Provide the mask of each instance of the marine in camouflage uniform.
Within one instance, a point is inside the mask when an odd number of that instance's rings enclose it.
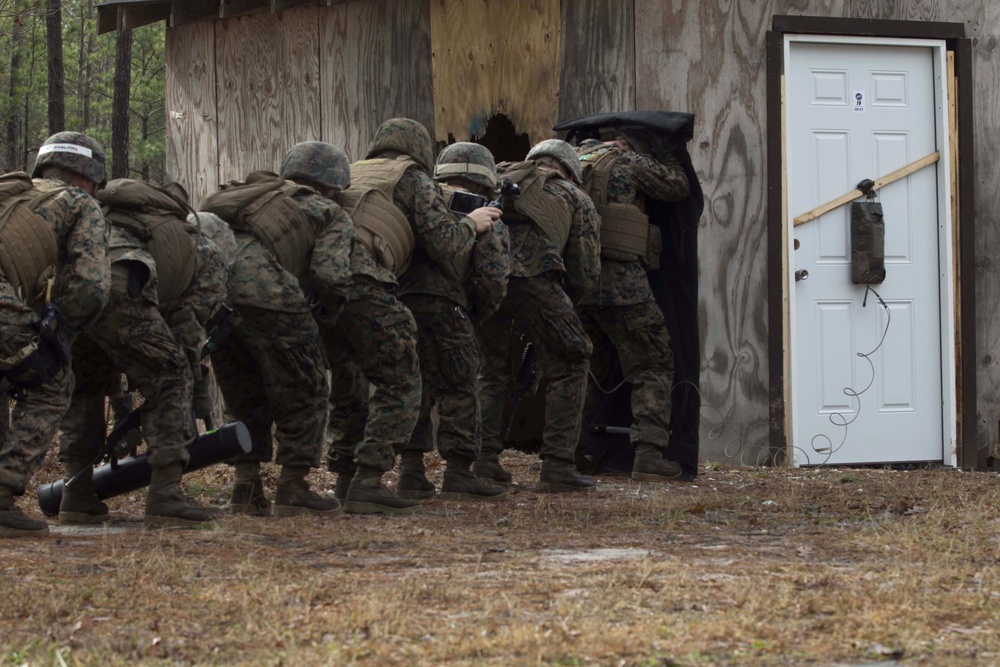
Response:
[[[639,260],[625,261],[604,255],[602,260],[599,290],[585,296],[580,305],[584,326],[594,346],[593,366],[595,377],[602,379],[607,376],[613,353],[617,351],[624,377],[632,384],[631,403],[633,421],[630,427],[630,442],[636,451],[632,478],[639,481],[652,481],[679,478],[683,472],[680,465],[663,457],[668,441],[674,366],[669,334],[663,316],[650,287],[645,268]],[[647,197],[671,203],[689,196],[688,178],[678,162],[670,155],[659,161],[634,149],[624,136],[611,141],[585,140],[579,148],[582,164],[591,166],[602,160],[614,161],[607,178],[606,203],[633,205],[645,213]],[[587,402],[596,404],[595,386]],[[599,193],[591,189],[596,202]]]
[[[401,497],[385,488],[381,477],[395,466],[396,452],[402,451],[410,439],[420,414],[422,387],[417,342],[417,325],[413,316],[396,295],[397,277],[361,243],[356,243],[350,259],[355,284],[336,326],[326,336],[326,346],[331,372],[331,396],[329,469],[338,473],[337,494],[345,499],[348,513],[406,513],[418,509],[419,502]],[[425,268],[471,253],[476,238],[477,224],[468,217],[457,218],[448,211],[439,188],[428,175],[433,165],[430,136],[422,124],[410,119],[397,118],[386,121],[378,128],[365,159],[409,157],[417,164],[404,172],[392,191],[392,204],[406,217],[417,240],[414,260]],[[369,398],[368,384],[375,385]]]
[[[483,430],[482,452],[474,470],[481,476],[491,475],[499,481],[509,481],[509,474],[500,466],[498,457],[503,447],[501,432],[505,399],[513,388],[510,356],[512,320],[537,348],[537,368],[548,383],[545,395],[545,422],[541,452],[540,491],[568,491],[592,489],[596,481],[577,472],[573,455],[579,436],[592,347],[574,306],[596,288],[600,271],[599,218],[589,197],[574,184],[580,181],[579,160],[570,145],[558,140],[545,140],[528,153],[528,160],[559,172],[563,177],[546,179],[543,186],[545,196],[561,199],[572,213],[566,246],[560,249],[538,224],[528,220],[516,222],[504,214],[511,229],[512,271],[507,295],[497,315],[482,325],[478,332],[484,362],[480,378]]]
[[[246,230],[235,229],[237,252],[228,283],[228,301],[238,309],[242,322],[235,332],[212,353],[213,368],[230,416],[244,422],[252,436],[253,450],[235,460],[235,484],[229,509],[234,513],[267,516],[272,508],[263,491],[260,464],[272,459],[272,427],[278,442],[276,462],[282,466],[274,503],[274,514],[281,516],[308,514],[331,516],[343,511],[337,499],[312,493],[306,480],[309,470],[320,466],[329,394],[324,357],[317,318],[334,321],[351,287],[350,258],[353,230],[350,219],[334,199],[350,182],[349,166],[343,150],[324,142],[303,142],[293,146],[284,159],[279,176],[301,186],[289,195],[304,216],[266,222],[270,234],[294,236],[296,225],[307,224],[311,247],[296,247],[294,260],[303,266],[302,276],[291,273],[258,235]],[[202,206],[211,211],[209,197]]]
[[[93,323],[107,302],[110,283],[108,256],[109,227],[93,195],[105,179],[104,152],[96,141],[81,133],[61,132],[48,138],[40,150],[33,171],[35,188],[60,188],[52,197],[44,198],[33,211],[51,227],[57,248],[50,302],[62,313],[61,325],[69,342]],[[9,276],[0,276],[0,373],[15,386],[24,387],[13,410],[8,429],[0,445],[0,536],[32,535],[48,532],[47,522],[27,518],[14,504],[14,497],[24,495],[29,479],[41,462],[70,403],[75,380],[71,366],[49,365],[55,354],[38,332],[45,300],[14,291]],[[39,360],[54,373],[45,382],[31,361]],[[16,245],[0,231],[0,245],[17,250]]]
[[[109,508],[94,494],[90,464],[106,435],[105,397],[114,391],[119,372],[124,372],[144,399],[140,412],[141,431],[147,445],[151,476],[145,510],[146,527],[194,525],[217,517],[220,511],[202,506],[184,495],[179,483],[189,457],[187,449],[197,435],[191,410],[195,380],[201,378],[201,348],[206,336],[205,324],[225,297],[227,266],[221,251],[186,220],[188,205],[157,185],[117,178],[96,195],[113,227],[110,244],[111,286],[109,302],[93,326],[74,346],[74,371],[79,379],[70,408],[61,423],[59,456],[70,478],[81,470],[84,474],[64,490],[59,511],[60,523],[83,524],[107,521]],[[167,232],[170,242],[156,251],[144,217]]]
[[[397,492],[408,497],[433,497],[436,488],[425,476],[423,455],[435,446],[430,412],[436,407],[438,414],[436,440],[438,451],[447,464],[440,493],[442,499],[467,500],[498,500],[507,495],[504,489],[479,479],[471,470],[481,446],[481,419],[478,389],[480,360],[465,287],[455,279],[465,280],[469,275],[475,255],[496,250],[499,246],[489,243],[498,232],[491,228],[479,235],[473,251],[463,263],[452,262],[449,276],[419,244],[408,268],[399,278],[401,299],[414,315],[418,329],[418,347],[423,385],[423,394],[417,426],[402,452]],[[491,197],[496,185],[495,165],[492,154],[482,145],[463,142],[449,145],[439,155],[435,169],[435,179],[459,191]],[[503,258],[477,258],[481,261],[499,261]],[[480,215],[476,210],[468,215]]]

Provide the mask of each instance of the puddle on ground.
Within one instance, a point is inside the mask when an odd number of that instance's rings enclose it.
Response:
[[[542,558],[564,564],[618,560],[633,560],[650,556],[651,552],[645,549],[629,548],[597,548],[593,549],[573,550],[554,549],[543,552]]]

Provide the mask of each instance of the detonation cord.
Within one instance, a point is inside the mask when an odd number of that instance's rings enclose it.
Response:
[[[886,311],[886,322],[877,346],[867,353],[859,352],[855,355],[869,363],[871,378],[866,386],[860,391],[848,386],[843,388],[844,394],[857,401],[858,407],[850,418],[839,412],[829,414],[829,420],[835,426],[843,428],[842,440],[835,446],[827,434],[816,434],[809,443],[814,453],[822,455],[822,460],[815,463],[811,461],[809,453],[799,446],[794,448],[805,457],[805,465],[825,465],[847,441],[847,428],[860,417],[861,405],[860,396],[871,388],[875,379],[875,365],[871,358],[884,344],[891,321],[891,311],[877,291],[867,284],[862,306],[866,308],[869,291],[873,294],[878,302]],[[718,420],[711,425],[706,436],[709,441],[719,441],[728,430],[733,434],[733,438],[724,444],[723,452],[726,457],[740,465],[762,466],[767,464],[773,453],[767,448],[754,448],[743,435],[727,424],[724,413],[718,408],[705,402],[699,387],[695,383],[686,380],[674,384],[670,389],[671,396],[674,389],[686,384],[696,392],[700,400],[701,409],[714,412]],[[592,371],[588,370],[590,378],[600,393],[611,394],[627,384],[633,384],[640,379],[655,380],[665,388],[664,382],[657,374],[646,371],[640,371],[627,376],[611,389],[605,389]],[[597,419],[596,414],[587,426],[588,430],[593,427]],[[780,465],[783,461],[775,460],[771,464]]]
[[[871,377],[867,385],[859,391],[851,387],[843,387],[843,393],[850,399],[857,400],[857,407],[850,418],[842,412],[834,412],[829,415],[829,422],[835,426],[843,428],[841,441],[835,446],[829,436],[822,433],[814,435],[810,441],[810,446],[814,453],[823,456],[822,460],[815,465],[826,465],[832,457],[847,442],[848,427],[860,417],[862,404],[860,396],[869,390],[874,384],[876,373],[874,363],[871,358],[884,344],[891,321],[891,311],[886,303],[878,293],[870,285],[866,285],[866,289],[862,304],[863,309],[867,304],[868,293],[871,292],[886,312],[886,323],[877,345],[869,353],[857,352],[856,356],[865,360],[870,367]],[[805,458],[805,465],[814,465],[804,448],[795,447]]]

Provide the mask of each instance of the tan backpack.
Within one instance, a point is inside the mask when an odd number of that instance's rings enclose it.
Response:
[[[532,161],[525,161],[516,163],[506,162],[497,165],[497,173],[499,177],[507,178],[520,186],[520,194],[513,200],[513,206],[505,209],[504,219],[508,221],[527,220],[538,226],[562,253],[568,240],[572,224],[573,212],[568,203],[560,197],[551,196],[543,191],[544,185],[550,178],[564,178],[558,171]]]
[[[248,233],[254,236],[270,250],[284,269],[299,278],[303,277],[308,269],[317,234],[308,218],[293,197],[305,193],[315,193],[314,189],[286,180],[271,172],[259,171],[248,175],[246,182],[231,182],[218,191],[210,194],[201,202],[200,209],[213,213],[229,223],[234,231]]]
[[[48,180],[33,181],[26,172],[13,172],[0,176],[0,276],[9,283],[26,303],[33,307],[41,304],[45,297],[46,285],[55,274],[58,257],[57,238],[51,224],[35,212],[41,204],[65,190],[67,186]]]
[[[167,313],[173,309],[194,278],[197,267],[196,239],[200,232],[198,226],[187,221],[188,207],[160,186],[131,179],[115,179],[97,193],[97,198],[104,208],[105,218],[114,226],[125,229],[140,239],[154,260],[157,272],[157,296],[160,310]]]

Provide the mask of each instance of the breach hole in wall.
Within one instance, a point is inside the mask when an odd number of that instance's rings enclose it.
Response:
[[[486,121],[484,135],[472,140],[486,147],[492,152],[497,163],[508,161],[520,161],[524,159],[531,146],[529,138],[526,133],[519,134],[515,126],[509,117],[503,114],[496,114]]]

